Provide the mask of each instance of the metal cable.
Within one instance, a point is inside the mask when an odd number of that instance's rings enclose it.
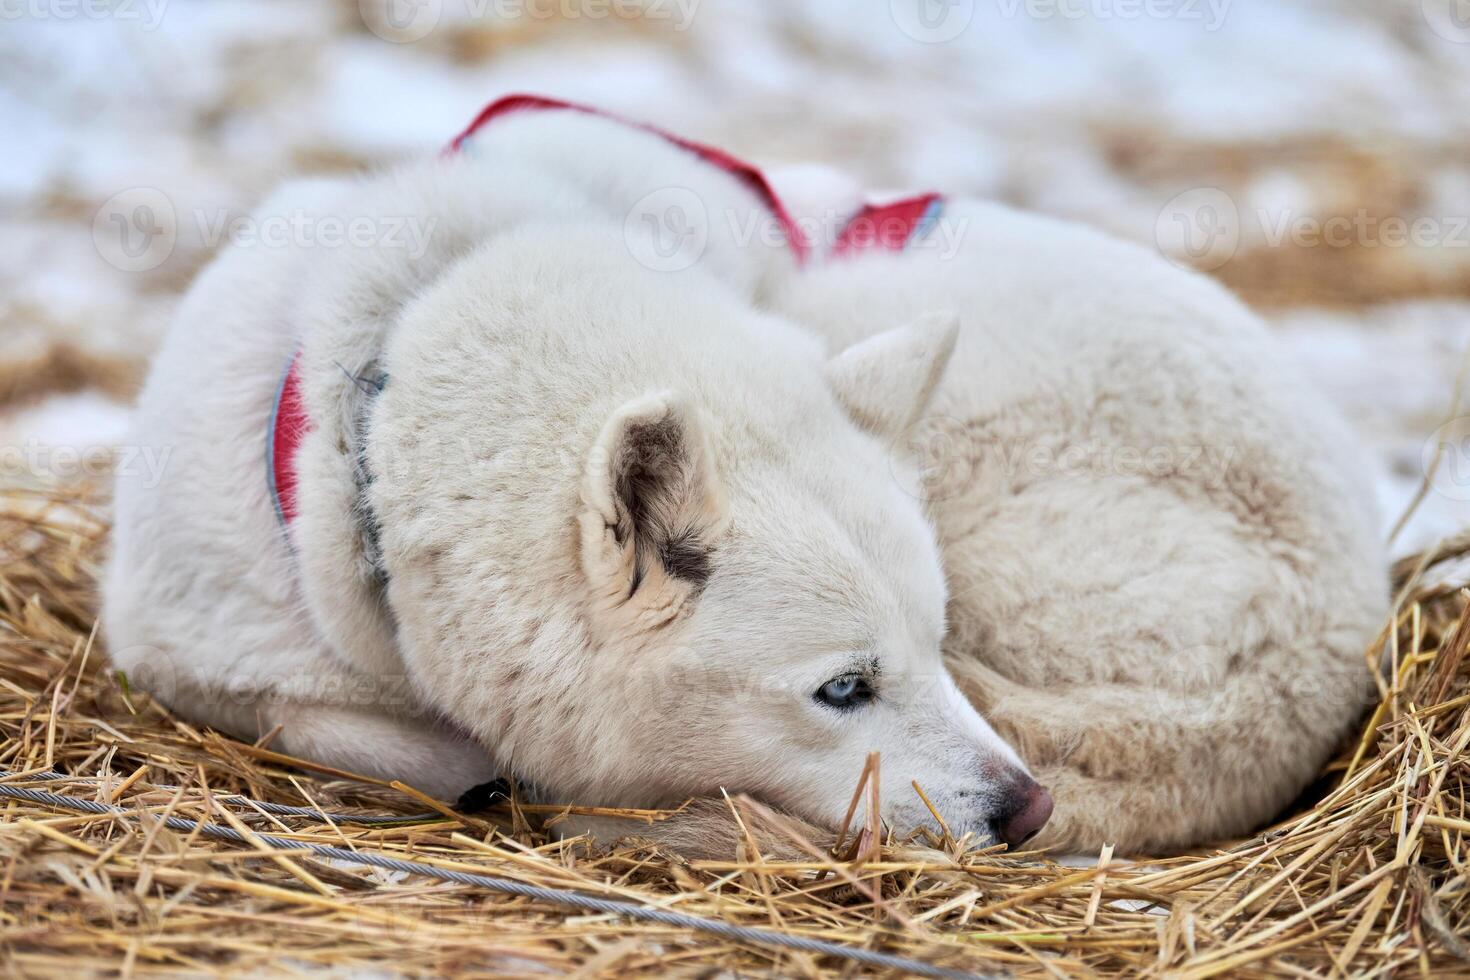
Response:
[[[271,815],[313,817],[331,824],[348,823],[363,825],[380,825],[429,821],[446,819],[444,814],[432,811],[413,814],[388,816],[339,814],[309,807],[300,807],[266,802],[235,794],[216,796],[216,800],[245,803]],[[24,779],[48,780],[91,779],[96,777],[82,777],[49,771],[25,773]],[[163,791],[176,790],[177,786],[156,783],[152,788]],[[14,777],[20,774],[0,769],[0,778]]]
[[[171,815],[163,820],[170,829],[251,845],[259,841],[281,850],[304,851],[323,858],[430,877],[591,912],[617,915],[705,933],[740,942],[777,947],[835,957],[919,976],[983,980],[980,975],[928,964],[902,956],[878,952],[809,937],[744,926],[663,909],[593,896],[570,890],[534,886],[514,880],[447,869],[373,853],[296,841],[262,832],[247,837],[234,829]],[[0,796],[102,815],[131,816],[123,807],[1,783]],[[323,816],[318,811],[306,810],[308,815]]]

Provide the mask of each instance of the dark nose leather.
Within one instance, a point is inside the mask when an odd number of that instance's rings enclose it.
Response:
[[[1009,798],[1003,812],[997,814],[993,822],[997,837],[1010,848],[1016,848],[1032,838],[1043,828],[1053,812],[1053,802],[1047,790],[1028,777],[1022,776],[1010,791]]]

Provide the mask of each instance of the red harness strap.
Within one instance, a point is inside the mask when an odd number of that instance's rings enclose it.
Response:
[[[812,246],[763,173],[757,168],[717,148],[681,138],[650,125],[625,119],[584,105],[532,95],[511,95],[491,103],[447,146],[445,153],[455,153],[487,123],[511,112],[530,110],[568,110],[607,118],[659,136],[738,179],[761,199],[779,222],[799,265],[809,256]],[[313,428],[305,407],[300,351],[291,361],[277,393],[267,437],[268,486],[280,523],[288,526],[299,513],[299,476],[295,461],[302,441]],[[836,239],[831,255],[836,258],[875,248],[899,251],[925,232],[937,218],[943,200],[938,194],[926,194],[882,205],[865,207],[849,220]]]
[[[832,253],[834,257],[844,257],[856,252],[877,249],[893,251],[901,251],[912,241],[927,232],[938,219],[942,209],[943,198],[937,193],[927,193],[881,205],[869,205],[849,220],[836,239]]]
[[[805,260],[810,250],[806,237],[777,195],[765,175],[756,167],[731,155],[723,150],[680,137],[648,124],[628,119],[588,106],[540,96],[520,94],[508,96],[489,104],[476,118],[450,145],[447,152],[458,152],[464,143],[490,121],[517,111],[558,109],[578,112],[609,119],[659,136],[671,143],[691,152],[704,161],[734,176],[757,195],[776,217],[799,264]]]
[[[297,517],[299,480],[295,459],[301,442],[312,427],[305,409],[300,356],[299,352],[292,360],[281,383],[272,413],[268,444],[268,484],[278,518],[284,524],[288,524]]]

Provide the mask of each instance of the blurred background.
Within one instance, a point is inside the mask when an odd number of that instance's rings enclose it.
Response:
[[[0,0],[0,423],[0,479],[66,478],[99,469],[127,437],[127,406],[181,292],[228,236],[229,223],[288,175],[350,172],[438,149],[489,100],[518,90],[594,103],[725,148],[765,166],[820,160],[848,170],[874,189],[929,189],[992,198],[1101,227],[1217,276],[1263,314],[1369,443],[1387,531],[1430,474],[1423,505],[1394,543],[1399,554],[1470,525],[1470,432],[1454,394],[1470,334],[1470,0],[360,0]]]

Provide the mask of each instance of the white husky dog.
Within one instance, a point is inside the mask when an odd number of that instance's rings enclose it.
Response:
[[[232,248],[201,276],[182,306],[138,406],[136,442],[169,454],[162,480],[120,473],[104,617],[114,663],[184,716],[331,766],[405,780],[447,798],[504,773],[559,801],[646,807],[739,790],[822,826],[840,822],[867,754],[881,752],[886,819],[899,831],[932,821],[914,780],[955,830],[1020,844],[1046,825],[1056,796],[1047,844],[1163,847],[1250,828],[1290,800],[1333,748],[1362,703],[1366,646],[1385,609],[1383,561],[1346,432],[1282,363],[1261,326],[1222,291],[1141,251],[1068,226],[972,203],[904,225],[909,249],[825,260],[761,175],[721,154],[553,102],[513,98],[489,110],[446,156],[354,183],[307,182],[286,187],[261,213],[420,229],[413,242]],[[703,828],[674,820],[661,832],[686,843]],[[767,215],[782,234],[751,234]],[[948,228],[953,247],[924,249]]]

